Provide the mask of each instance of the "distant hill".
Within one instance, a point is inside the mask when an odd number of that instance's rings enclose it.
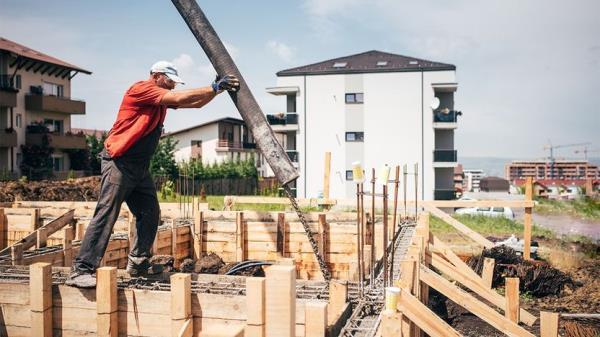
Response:
[[[514,160],[526,160],[532,158],[507,158],[485,157],[463,157],[459,156],[459,163],[463,165],[463,169],[481,169],[489,176],[498,176],[504,178],[504,166]],[[589,158],[588,160],[592,163],[600,166],[600,158]],[[570,158],[576,160],[582,160],[582,158]]]

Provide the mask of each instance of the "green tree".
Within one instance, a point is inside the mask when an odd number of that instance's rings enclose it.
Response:
[[[150,171],[153,176],[166,176],[171,179],[175,179],[178,174],[178,168],[174,157],[175,147],[178,142],[171,137],[165,137],[160,139],[157,149],[154,155],[151,160],[150,165]]]
[[[52,160],[51,155],[53,152],[53,148],[49,146],[48,134],[49,130],[45,125],[40,123],[27,126],[27,132],[41,134],[41,145],[21,145],[22,159],[20,166],[21,172],[30,180],[38,180],[50,178],[52,175]]]
[[[101,170],[101,161],[99,155],[104,148],[104,142],[107,138],[107,134],[105,131],[100,138],[94,137],[96,136],[90,135],[86,136],[86,140],[89,152],[89,164],[91,169],[95,174],[99,174]]]

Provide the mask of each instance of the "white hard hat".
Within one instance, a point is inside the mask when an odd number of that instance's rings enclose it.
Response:
[[[159,61],[155,63],[154,63],[151,68],[150,73],[162,73],[164,74],[172,80],[177,83],[185,84],[184,83],[184,82],[178,75],[178,71],[176,67],[170,62],[166,61]]]

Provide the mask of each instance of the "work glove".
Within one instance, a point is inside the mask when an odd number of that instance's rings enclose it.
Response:
[[[231,91],[235,92],[239,90],[239,85],[240,87],[239,81],[236,76],[230,75],[226,75],[221,78],[218,74],[215,80],[212,84],[211,86],[214,92],[219,92],[225,90]]]

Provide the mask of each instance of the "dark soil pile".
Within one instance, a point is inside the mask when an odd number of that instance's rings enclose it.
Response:
[[[221,258],[221,257],[216,254],[212,252],[209,254],[204,253],[202,257],[196,261],[189,259],[184,260],[179,268],[183,272],[193,273],[216,274],[221,274],[220,269],[226,265]]]
[[[503,286],[505,277],[518,277],[520,280],[520,291],[535,297],[543,297],[549,295],[559,295],[566,285],[574,285],[573,279],[566,274],[547,263],[538,261],[526,261],[511,248],[504,246],[499,246],[483,250],[481,255],[469,258],[467,262],[469,266],[479,274],[481,274],[483,268],[484,258],[494,258],[495,262],[494,275],[492,285],[494,287]]]
[[[0,182],[0,202],[13,202],[21,200],[30,201],[96,201],[98,197],[100,182],[100,176],[90,177],[57,181],[36,181],[26,182],[16,181]]]

